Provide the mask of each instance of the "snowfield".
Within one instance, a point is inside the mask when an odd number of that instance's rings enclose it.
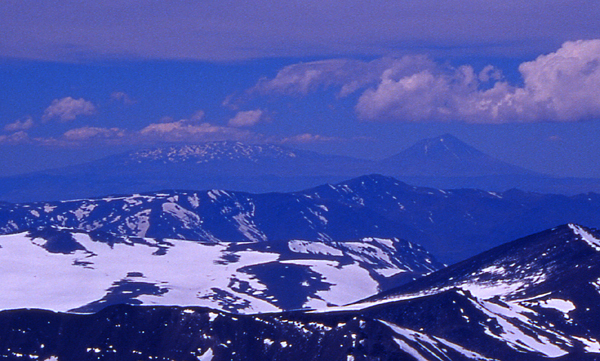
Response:
[[[370,239],[353,242],[328,244],[295,240],[278,244],[260,243],[214,243],[173,239],[131,238],[106,235],[102,238],[88,233],[66,229],[49,228],[41,231],[0,236],[0,277],[4,291],[0,301],[0,309],[36,308],[65,312],[94,312],[112,304],[122,303],[152,305],[203,306],[234,312],[249,313],[272,312],[296,308],[325,308],[332,305],[343,305],[377,293],[380,289],[379,281],[385,279],[386,275],[407,274],[417,277],[434,270],[426,253],[420,254],[424,259],[413,258],[413,263],[421,264],[415,273],[415,264],[403,264],[393,255],[402,252],[406,244],[398,240],[384,240]],[[361,247],[367,247],[370,252],[364,252]]]

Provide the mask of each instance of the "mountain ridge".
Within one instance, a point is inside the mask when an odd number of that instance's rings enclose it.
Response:
[[[444,263],[455,263],[499,244],[561,224],[570,222],[586,224],[593,226],[600,225],[600,194],[591,194],[574,196],[548,195],[521,191],[489,192],[478,190],[445,190],[412,186],[390,177],[371,174],[340,183],[325,185],[299,192],[257,194],[219,190],[199,191],[169,191],[68,201],[26,203],[20,204],[0,203],[0,233],[12,233],[50,224],[89,231],[99,230],[128,236],[187,239],[208,241],[247,242],[280,241],[295,239],[326,242],[351,240],[366,237],[399,238],[421,244]]]

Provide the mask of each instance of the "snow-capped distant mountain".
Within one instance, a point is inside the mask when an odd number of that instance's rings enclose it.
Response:
[[[590,194],[570,197],[513,191],[498,193],[473,190],[443,190],[413,187],[392,178],[374,175],[361,177],[334,185],[326,185],[300,192],[255,194],[217,190],[203,191],[170,191],[69,201],[20,204],[0,203],[0,232],[5,234],[28,230],[42,226],[54,225],[88,231],[98,230],[119,235],[162,238],[174,238],[215,242],[255,242],[300,239],[314,241],[346,241],[369,237],[405,239],[422,245],[444,263],[454,263],[511,240],[561,224],[572,222],[600,226],[600,195]]]
[[[72,360],[109,358],[123,360],[156,359],[202,360],[376,360],[459,361],[471,360],[536,361],[552,359],[574,361],[591,361],[600,358],[600,232],[577,225],[570,224],[517,240],[378,296],[334,310],[250,315],[235,315],[209,309],[193,308],[112,306],[92,315],[59,314],[33,310],[15,310],[0,312],[0,357],[15,358]]]
[[[124,194],[146,192],[168,189],[190,189],[194,190],[217,189],[226,189],[252,192],[295,191],[329,182],[338,182],[346,179],[373,172],[373,162],[344,156],[327,155],[268,144],[250,145],[237,142],[212,142],[196,145],[168,146],[129,152],[74,166],[0,179],[0,199],[16,202],[96,197],[111,194]]]
[[[248,313],[267,312],[306,308],[321,308],[349,303],[415,279],[443,267],[420,246],[402,240],[371,238],[342,243],[334,242],[327,243],[292,240],[286,242],[242,243],[207,243],[182,240],[123,237],[97,232],[88,233],[66,229],[44,228],[39,230],[0,236],[0,277],[4,290],[0,298],[0,309],[35,308],[66,312],[94,312],[114,304],[203,306],[234,312]]]

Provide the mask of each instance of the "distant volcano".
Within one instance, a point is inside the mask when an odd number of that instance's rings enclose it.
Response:
[[[397,176],[420,176],[443,177],[469,177],[511,175],[535,175],[535,172],[500,161],[472,147],[453,136],[449,134],[422,140],[398,154],[383,160],[381,164],[381,173]]]

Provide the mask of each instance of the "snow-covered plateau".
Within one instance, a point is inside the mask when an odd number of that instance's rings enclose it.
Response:
[[[372,295],[395,284],[405,283],[440,268],[440,264],[427,252],[408,242],[396,239],[367,238],[351,242],[311,242],[296,240],[285,242],[237,243],[217,243],[170,239],[137,238],[79,231],[61,228],[43,228],[39,230],[0,236],[0,279],[3,286],[3,294],[0,298],[0,309],[34,308],[66,312],[94,312],[113,304],[201,306],[241,313],[272,312],[302,308],[321,309],[330,306],[347,304]]]

